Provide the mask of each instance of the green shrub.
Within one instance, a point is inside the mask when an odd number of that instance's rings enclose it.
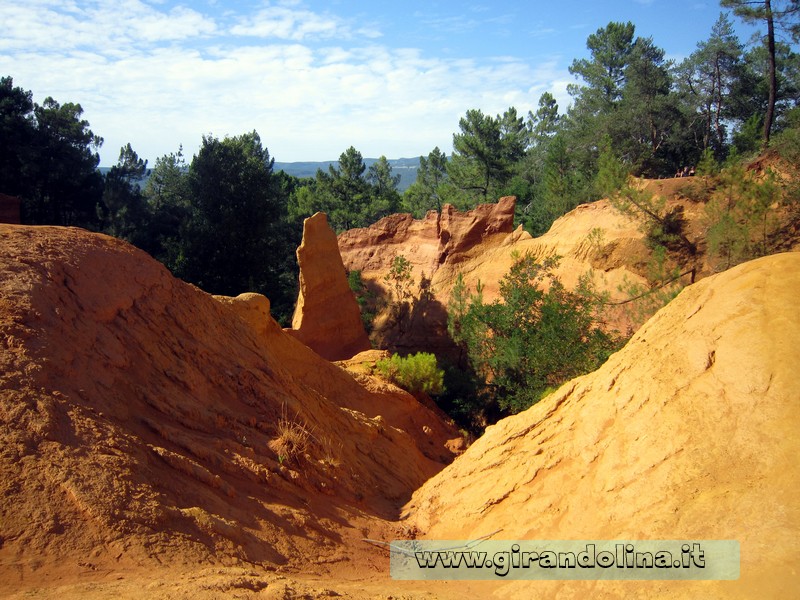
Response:
[[[774,146],[779,154],[783,158],[788,177],[784,184],[785,202],[789,209],[790,224],[797,226],[800,222],[800,107],[796,107],[787,114],[787,121],[786,128],[774,138]]]
[[[495,422],[504,416],[495,402],[486,392],[485,385],[470,366],[462,367],[456,364],[444,363],[444,391],[441,395],[436,397],[436,404],[463,429],[476,436],[480,436],[488,424]]]
[[[368,334],[372,332],[374,319],[378,310],[378,299],[375,293],[370,290],[361,277],[361,271],[358,270],[348,271],[348,283],[351,290],[354,294],[359,307],[362,320],[365,330]]]
[[[444,390],[444,371],[438,368],[436,356],[430,353],[421,352],[416,354],[404,357],[393,355],[389,358],[378,361],[376,365],[379,373],[390,381],[412,393],[424,393],[432,395],[440,395]]]
[[[412,275],[413,267],[408,259],[401,255],[396,255],[391,264],[389,272],[384,276],[384,280],[390,287],[396,302],[400,303],[408,301],[412,298],[412,293],[411,288],[413,284],[413,277]]]
[[[743,163],[732,161],[718,176],[718,185],[706,206],[708,251],[709,257],[718,262],[717,269],[724,270],[749,259],[770,254],[772,250],[773,236],[780,226],[779,209],[783,202],[779,176],[769,168],[757,176],[747,170]]]
[[[645,283],[629,280],[626,275],[617,289],[626,296],[626,300],[613,303],[621,306],[630,323],[629,335],[660,309],[670,302],[685,286],[687,272],[682,273],[680,267],[668,260],[667,249],[663,246],[656,246],[653,250],[647,266],[647,272]]]
[[[585,276],[574,291],[566,290],[553,272],[558,259],[547,259],[541,264],[527,254],[518,260],[500,283],[500,299],[485,305],[480,293],[468,295],[462,281],[456,286],[450,306],[449,329],[454,340],[465,348],[471,366],[484,383],[484,397],[507,414],[521,411],[536,403],[551,389],[572,378],[596,369],[618,346],[618,340],[598,327],[597,312],[602,301]]]

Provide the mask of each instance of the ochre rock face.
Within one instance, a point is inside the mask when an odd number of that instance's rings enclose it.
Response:
[[[346,268],[350,271],[357,270],[365,274],[373,272],[388,272],[394,257],[401,254],[429,278],[448,260],[459,260],[465,252],[495,234],[510,234],[513,230],[513,222],[516,199],[512,197],[503,197],[496,203],[479,205],[475,209],[465,212],[459,212],[450,204],[443,205],[441,214],[430,210],[423,219],[417,220],[409,214],[395,214],[384,218],[369,227],[349,230],[339,235],[338,244]]]
[[[415,489],[452,459],[451,442],[459,432],[408,394],[388,385],[364,387],[343,369],[326,360],[284,332],[269,315],[269,300],[255,293],[232,298],[215,297],[176,279],[154,259],[120,240],[74,228],[0,225],[0,596],[49,581],[164,566],[179,569],[225,564],[295,565],[307,569],[360,561],[368,568],[381,558],[362,537],[393,538],[388,521]]]
[[[456,257],[478,244],[486,238],[496,234],[507,234],[512,232],[516,199],[515,197],[503,197],[495,204],[485,204],[465,213],[457,212],[452,205],[444,205],[439,223],[440,254],[438,264],[444,264],[451,255]]]
[[[453,287],[459,275],[472,293],[481,285],[484,302],[491,302],[499,297],[499,284],[517,258],[529,253],[539,260],[556,255],[561,257],[556,273],[567,287],[575,287],[582,275],[588,275],[599,291],[608,292],[612,301],[626,298],[619,288],[624,284],[645,282],[640,272],[646,272],[648,250],[639,226],[630,219],[620,214],[606,201],[582,205],[557,220],[546,234],[534,239],[520,227],[513,227],[515,197],[506,197],[493,204],[480,205],[471,211],[461,212],[446,204],[441,214],[432,211],[417,221],[407,214],[391,215],[366,228],[349,230],[339,235],[338,240],[342,259],[347,270],[360,270],[362,279],[374,293],[390,298],[385,278],[395,256],[403,256],[412,264],[416,298],[402,323],[397,323],[381,314],[375,321],[372,337],[376,346],[398,351],[426,350],[453,357],[457,352],[447,333],[447,308]],[[623,331],[630,327],[621,308],[604,316],[611,329]]]
[[[539,582],[507,585],[499,597],[784,598],[797,594],[796,542],[800,527],[800,470],[797,465],[800,448],[800,377],[800,321],[797,311],[800,294],[800,253],[762,257],[683,289],[680,295],[652,318],[599,370],[570,382],[527,411],[497,423],[451,465],[418,489],[406,511],[427,538],[445,540],[474,539],[499,530],[494,539],[738,540],[741,545],[741,580],[724,582]]]
[[[416,220],[409,214],[391,215],[366,228],[348,230],[337,237],[345,269],[361,271],[362,277],[379,282],[388,271],[395,256],[402,255],[412,264],[417,283],[423,273],[431,282],[431,288],[436,298],[446,304],[457,275],[461,273],[466,284],[474,290],[479,280],[482,284],[484,299],[490,301],[498,297],[499,282],[513,264],[515,257],[529,253],[539,258],[557,255],[561,257],[561,266],[557,271],[567,285],[574,285],[580,275],[594,268],[596,282],[616,296],[620,295],[616,287],[626,277],[634,281],[643,281],[633,266],[647,251],[641,231],[636,223],[619,213],[605,200],[582,205],[557,220],[546,234],[534,239],[520,227],[513,229],[515,198],[506,196],[494,204],[485,204],[463,213],[446,204],[441,215],[431,210],[424,219]],[[599,233],[593,242],[590,234],[594,229]]]
[[[338,248],[336,235],[330,227],[325,213],[317,213],[304,221],[303,240],[297,251],[297,256],[300,273],[300,288],[290,333],[321,356],[331,361],[347,359],[371,347],[361,319],[359,307],[348,283],[347,276]]]
[[[389,272],[395,257],[401,256],[408,260],[412,268],[412,292],[415,299],[404,308],[401,319],[385,310],[373,323],[373,344],[402,353],[424,350],[443,356],[451,354],[456,350],[448,335],[446,306],[457,272],[471,256],[490,249],[510,237],[530,236],[513,230],[515,197],[503,197],[496,203],[480,205],[468,212],[460,212],[450,205],[444,205],[441,214],[430,210],[423,219],[416,220],[409,214],[391,215],[366,228],[349,230],[339,235],[338,242],[344,264],[348,271],[360,271],[364,282],[373,293],[385,299],[385,306],[390,307],[394,301],[384,278]]]

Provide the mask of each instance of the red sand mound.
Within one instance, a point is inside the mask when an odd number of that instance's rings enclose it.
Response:
[[[386,535],[386,522],[415,489],[453,457],[445,443],[459,434],[409,395],[392,387],[373,393],[361,386],[346,371],[324,360],[284,332],[268,315],[268,300],[255,294],[222,301],[174,278],[151,257],[115,239],[74,229],[1,225],[0,230],[0,593],[80,575],[91,576],[161,566],[243,565],[325,572],[342,561],[357,560],[368,570],[375,556],[360,538]]]

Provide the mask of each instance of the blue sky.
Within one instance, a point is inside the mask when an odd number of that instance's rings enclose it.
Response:
[[[106,139],[101,151],[101,166],[115,164],[121,146],[128,143],[152,166],[156,158],[182,147],[190,160],[205,133],[221,137],[257,130],[271,155],[279,162],[334,160],[352,144],[366,157],[398,158],[425,155],[436,146],[449,153],[460,117],[473,107],[495,115],[514,105],[521,115],[535,108],[542,92],[551,91],[564,111],[570,100],[565,87],[575,81],[567,70],[573,59],[586,56],[586,37],[612,20],[634,22],[637,35],[651,37],[674,60],[682,60],[708,35],[721,10],[717,2],[668,0],[552,1],[475,0],[470,2],[377,1],[367,2],[279,0],[177,2],[170,0],[0,0],[0,20],[6,29],[0,36],[0,74],[12,76],[16,85],[32,91],[37,103],[49,95],[61,102],[80,102],[94,132]],[[753,31],[733,18],[739,37],[746,43]]]

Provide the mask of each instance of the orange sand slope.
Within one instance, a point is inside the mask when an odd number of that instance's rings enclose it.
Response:
[[[82,573],[99,574],[172,565],[255,565],[271,569],[313,565],[317,572],[350,560],[372,561],[376,553],[361,538],[393,536],[386,522],[422,483],[453,458],[446,441],[459,433],[407,393],[387,385],[370,392],[342,368],[322,359],[283,331],[268,315],[268,300],[252,293],[235,299],[217,299],[172,277],[159,263],[122,241],[77,229],[0,225],[0,593]],[[295,445],[278,430],[282,416],[306,437]]]
[[[661,582],[575,583],[539,583],[534,589],[510,585],[506,593],[537,590],[536,597],[630,597],[685,598],[708,597],[789,598],[800,588],[796,543],[800,527],[800,435],[800,362],[798,300],[800,296],[800,254],[792,253],[763,258],[706,279],[684,291],[656,315],[598,371],[572,381],[528,411],[494,425],[454,463],[421,487],[406,511],[429,539],[473,539],[500,529],[499,539],[735,539],[741,543],[741,581],[667,584]]]

